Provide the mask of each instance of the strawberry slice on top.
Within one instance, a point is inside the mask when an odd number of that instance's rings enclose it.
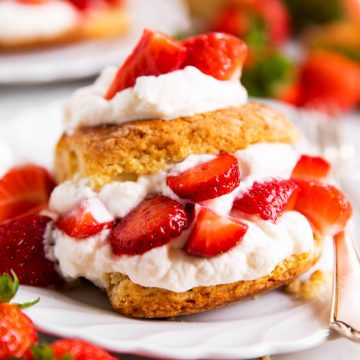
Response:
[[[208,200],[227,194],[234,190],[240,184],[239,175],[239,168],[237,159],[232,155],[225,153],[221,153],[214,159],[196,166],[178,175],[174,176],[169,175],[166,180],[167,184],[179,197],[197,202]]]
[[[26,165],[24,166],[14,167],[3,176],[0,180],[0,223],[6,220],[20,215],[34,208],[47,203],[52,190],[55,186],[54,182],[47,171],[43,168],[35,165]]]
[[[79,206],[68,213],[60,217],[56,223],[57,227],[71,237],[78,238],[85,238],[95,234],[105,229],[111,229],[114,225],[114,221],[112,216],[106,209],[101,201],[97,199],[88,199],[81,202]]]
[[[139,42],[133,51],[119,69],[106,94],[105,99],[110,100],[119,92],[134,85],[138,77],[143,76],[156,76],[174,71],[182,68],[186,54],[186,49],[181,43],[169,36],[158,31],[145,29]]]
[[[298,211],[308,218],[318,232],[323,235],[334,235],[343,230],[352,214],[352,208],[350,203],[340,190],[332,185],[316,181],[296,180],[296,183],[300,190],[295,203],[295,210]]]
[[[141,202],[138,206],[122,219],[119,223],[112,231],[109,238],[113,251],[114,255],[139,255],[145,253],[153,248],[161,246],[170,242],[170,240],[180,235],[190,225],[189,216],[184,206],[176,201],[164,196],[154,195]]]
[[[184,66],[194,66],[204,73],[220,80],[238,80],[240,77],[243,65],[247,56],[247,45],[239,38],[229,34],[217,32],[211,32],[183,40],[182,43],[187,49],[187,53]]]
[[[293,171],[291,176],[292,178],[313,179],[323,179],[327,177],[329,173],[331,167],[329,162],[324,159],[324,158],[316,156],[302,155],[298,161]]]
[[[293,209],[297,195],[298,187],[294,180],[283,180],[273,179],[265,182],[255,182],[251,188],[234,201],[233,208],[241,211],[247,214],[259,215],[264,220],[270,220],[275,223],[277,219],[284,211]]]
[[[248,228],[248,225],[234,218],[220,215],[209,209],[201,206],[197,218],[188,240],[184,248],[185,252],[193,256],[210,257],[216,256],[226,252],[238,244],[244,236]]]

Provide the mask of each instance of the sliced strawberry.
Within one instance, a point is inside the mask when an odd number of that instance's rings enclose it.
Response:
[[[298,161],[292,173],[291,177],[294,178],[323,179],[327,177],[330,170],[330,163],[323,158],[316,156],[302,155]]]
[[[96,199],[88,199],[81,202],[79,206],[63,216],[60,216],[56,224],[59,229],[65,232],[69,236],[77,238],[85,238],[95,234],[104,229],[111,229],[114,225],[114,219],[104,206],[102,202]]]
[[[185,66],[189,65],[197,68],[204,73],[220,80],[226,80],[237,79],[240,77],[243,65],[247,55],[247,46],[242,40],[234,36],[224,33],[216,32],[212,32],[183,40],[183,45],[187,48],[187,53],[185,62]]]
[[[183,45],[171,37],[157,31],[146,29],[143,34],[141,40],[130,55],[119,69],[104,98],[108,100],[113,98],[115,94],[135,84],[137,78],[141,76],[148,76],[152,75],[156,76],[174,71],[182,67],[185,59],[186,49]]]
[[[201,207],[195,223],[184,249],[188,254],[196,256],[209,257],[216,256],[225,252],[232,248],[240,242],[248,229],[248,225],[236,219],[225,216],[222,216],[207,208]]]
[[[203,201],[221,196],[231,192],[233,190],[239,185],[239,169],[237,159],[233,156],[226,153],[222,153],[212,160],[196,166],[176,176],[168,176],[166,181],[168,186],[181,198],[189,199],[195,202]]]
[[[55,184],[47,171],[41,167],[33,165],[26,165],[13,168],[0,179],[0,223],[8,219],[15,217],[32,209],[33,208],[47,203],[51,192],[54,188]]]
[[[308,218],[312,223],[317,231],[324,235],[334,235],[343,230],[352,214],[352,208],[350,203],[340,190],[330,184],[326,184],[318,181],[295,180],[300,190],[294,208]]]
[[[51,220],[49,217],[37,215],[28,215],[16,219],[7,221],[0,225],[0,273],[10,273],[13,269],[19,278],[21,284],[45,287],[55,283],[57,285],[62,283],[62,279],[55,269],[54,263],[47,259],[44,252],[44,236],[47,226]]]
[[[294,201],[297,194],[298,188],[297,184],[291,180],[282,180],[272,179],[272,180],[260,183],[261,182],[255,182],[251,188],[234,201],[233,208],[248,214],[254,214],[258,215],[265,220],[271,220],[272,222],[276,222],[277,218],[286,210],[292,209],[294,205]]]
[[[179,203],[171,199],[164,196],[153,196],[146,199],[142,202],[124,218],[120,222],[112,231],[110,235],[110,240],[114,254],[119,256],[125,254],[129,255],[142,254],[152,249],[152,248],[161,246],[169,242],[173,238],[178,236],[190,225],[188,215],[184,207]]]

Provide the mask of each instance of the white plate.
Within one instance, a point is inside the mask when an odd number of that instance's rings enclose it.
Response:
[[[105,41],[90,41],[40,50],[4,54],[0,54],[0,84],[31,83],[37,83],[84,78],[94,76],[106,65],[119,64],[129,52],[140,36],[144,27],[155,28],[170,34],[176,33],[187,29],[189,25],[187,14],[181,0],[128,0],[128,7],[127,12],[131,23],[130,32],[117,40]]]
[[[228,359],[251,358],[269,354],[277,354],[307,349],[323,342],[328,338],[329,299],[320,302],[306,303],[296,300],[276,290],[265,295],[214,311],[180,318],[175,321],[153,320],[137,320],[126,318],[116,314],[111,310],[105,295],[88,283],[74,290],[66,293],[21,286],[15,301],[24,302],[40,296],[41,302],[25,311],[32,318],[39,330],[60,336],[84,338],[113,351],[160,357],[179,359],[213,358]],[[8,145],[16,161],[33,161],[46,165],[50,164],[51,156],[55,142],[62,130],[61,121],[61,103],[56,103],[49,106],[28,111],[0,128],[0,144]],[[328,241],[320,267],[329,270],[332,265],[332,255],[331,242]],[[296,111],[288,107],[282,107],[290,118],[296,118]]]

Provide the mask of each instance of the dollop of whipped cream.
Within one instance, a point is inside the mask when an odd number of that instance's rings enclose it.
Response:
[[[106,100],[104,96],[117,72],[117,68],[113,67],[106,68],[94,84],[80,89],[74,93],[65,106],[65,122],[71,129],[80,126],[93,126],[103,124],[120,124],[131,121],[145,119],[158,119],[169,120],[184,116],[188,116],[234,106],[238,106],[247,102],[248,96],[246,90],[239,81],[221,81],[203,73],[195,67],[190,66],[186,68],[158,76],[144,76],[137,78],[135,85],[116,94],[112,100]]]
[[[37,37],[42,38],[50,37],[67,31],[73,27],[78,20],[79,15],[76,9],[70,3],[61,0],[49,1],[38,4],[26,4],[13,0],[0,0],[0,40],[7,42],[30,39]]]
[[[259,278],[271,272],[277,264],[290,255],[312,251],[314,244],[312,230],[306,218],[298,212],[291,211],[283,214],[275,224],[255,216],[243,217],[249,227],[245,236],[239,244],[224,254],[211,258],[202,258],[187,255],[181,248],[187,240],[191,229],[184,231],[178,238],[163,246],[155,248],[144,254],[135,256],[115,256],[107,239],[110,230],[105,230],[93,236],[81,240],[73,239],[57,228],[53,232],[47,256],[58,260],[60,268],[65,277],[72,278],[85,277],[101,287],[105,287],[107,273],[119,272],[128,276],[134,282],[143,286],[162,288],[178,292],[186,291],[197,286],[209,286]],[[114,218],[123,217],[145,198],[148,194],[159,193],[181,201],[166,184],[166,177],[169,173],[175,174],[212,159],[214,155],[191,155],[182,162],[168,167],[157,174],[149,176],[141,176],[137,181],[115,182],[109,183],[97,192],[92,190],[88,180],[84,179],[80,182],[67,182],[58,186],[54,191],[50,200],[50,208],[59,213],[65,213],[79,204],[82,200],[95,198],[100,200]],[[271,177],[288,178],[297,161],[297,155],[290,145],[261,143],[251,146],[234,154],[238,159],[241,175],[247,178],[241,180],[240,186],[231,193],[202,203],[219,214],[228,215],[234,200],[240,192],[244,191],[256,181],[263,181]]]
[[[128,275],[133,282],[147,287],[156,287],[178,292],[182,292],[198,286],[209,286],[259,278],[268,274],[284,259],[291,255],[311,251],[314,245],[312,229],[304,216],[296,212],[287,212],[280,217],[276,224],[253,217],[249,220],[245,220],[249,227],[247,232],[239,244],[224,254],[210,258],[201,258],[188,255],[181,249],[176,246],[178,238],[168,244],[151,250],[142,255],[115,257],[107,240],[109,232],[105,230],[96,235],[80,241],[71,238],[59,230],[55,230],[54,235],[56,242],[54,253],[59,262],[64,275],[71,278],[85,277],[101,287],[105,287],[107,273],[117,272]],[[182,234],[183,238],[189,236],[187,231]]]

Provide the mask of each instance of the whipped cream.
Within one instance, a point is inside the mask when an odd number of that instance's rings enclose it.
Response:
[[[107,239],[109,231],[105,230],[93,236],[80,240],[74,239],[57,229],[53,231],[50,243],[55,245],[49,247],[48,256],[56,258],[65,277],[72,278],[84,277],[104,288],[106,273],[119,272],[128,276],[134,282],[144,286],[162,288],[178,292],[186,291],[197,286],[208,286],[258,278],[271,272],[277,264],[290,255],[312,251],[314,245],[312,231],[308,221],[302,214],[292,211],[282,215],[275,224],[255,216],[245,216],[244,220],[249,228],[243,240],[228,252],[212,258],[200,258],[187,255],[181,248],[187,240],[191,229],[184,231],[178,238],[163,246],[155,248],[144,254],[135,256],[115,256]],[[166,184],[167,174],[175,174],[212,159],[214,155],[191,155],[182,162],[168,167],[155,175],[139,177],[137,181],[115,182],[105,185],[97,194],[91,189],[89,181],[84,180],[79,183],[67,182],[58,186],[54,191],[50,200],[50,208],[59,213],[65,213],[86,198],[99,199],[114,218],[124,216],[143,200],[148,194],[159,193],[181,201]],[[233,202],[240,192],[244,191],[256,181],[263,181],[271,177],[289,178],[297,160],[296,153],[290,145],[261,143],[235,153],[240,166],[240,174],[246,176],[246,180],[241,177],[239,187],[231,193],[202,203],[220,214],[229,215]]]
[[[30,39],[37,37],[41,38],[45,38],[60,34],[69,30],[78,22],[78,12],[69,2],[58,0],[47,1],[43,3],[33,5],[29,4],[24,4],[14,0],[0,0],[0,40],[6,42]]]
[[[293,254],[303,253],[311,251],[314,245],[312,229],[304,216],[296,212],[287,212],[280,217],[276,224],[253,217],[245,221],[249,227],[243,239],[239,244],[224,254],[210,258],[203,258],[187,255],[182,249],[173,246],[177,242],[174,240],[166,245],[151,250],[142,255],[117,257],[112,253],[112,249],[107,240],[108,230],[102,232],[85,240],[80,240],[73,239],[57,229],[53,234],[56,240],[54,255],[58,259],[62,272],[66,277],[74,279],[80,276],[85,277],[101,287],[105,286],[107,273],[117,272],[128,275],[133,282],[147,287],[156,287],[178,292],[182,292],[198,286],[209,286],[259,278],[268,274],[284,259]],[[184,232],[181,236],[187,236],[189,232]]]
[[[103,124],[120,124],[134,120],[149,119],[158,119],[169,120],[183,116],[188,116],[234,106],[245,104],[248,98],[246,89],[237,81],[221,81],[203,73],[195,67],[189,66],[184,69],[157,76],[144,76],[137,78],[134,87],[126,89],[116,94],[110,101],[103,98],[117,72],[117,67],[107,67],[93,85],[82,88],[76,91],[69,100],[65,109],[65,121],[70,128],[81,126],[93,126]]]

